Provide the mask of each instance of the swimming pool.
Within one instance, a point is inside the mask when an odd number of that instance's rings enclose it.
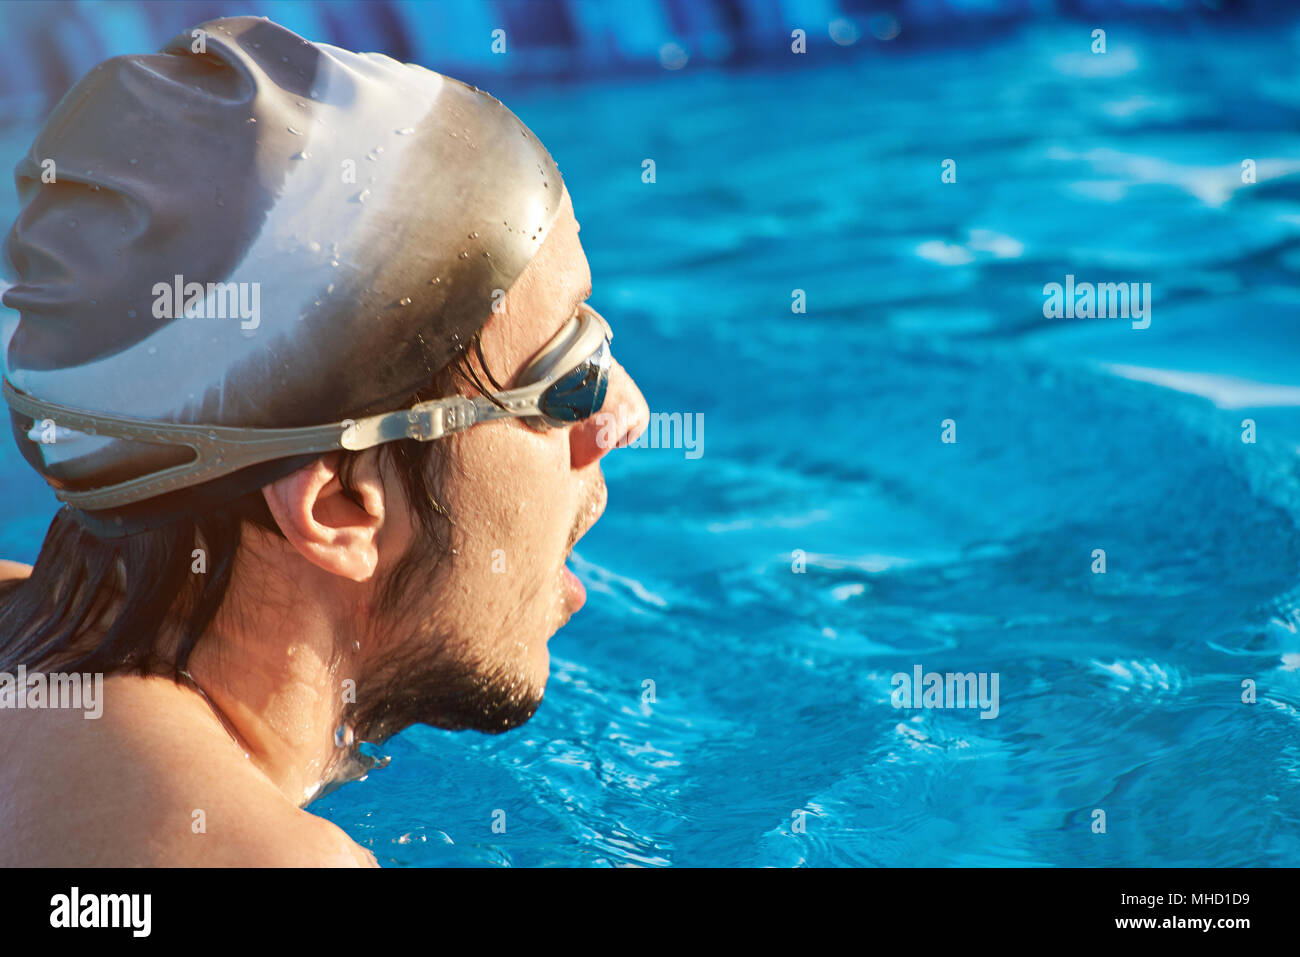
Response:
[[[1113,31],[1105,59],[1089,54],[1085,27],[1040,24],[979,47],[811,58],[783,71],[682,71],[648,79],[501,96],[551,149],[567,178],[594,276],[593,302],[616,327],[615,348],[655,410],[704,415],[702,456],[671,448],[625,450],[608,458],[609,509],[574,557],[590,596],[587,608],[553,639],[548,696],[531,723],[500,738],[413,728],[383,746],[392,764],[312,805],[388,865],[1294,865],[1300,852],[1299,374],[1296,363],[1300,212],[1296,31],[1226,36]],[[1151,283],[1150,328],[1119,319],[1045,319],[1043,286],[1066,279]],[[891,676],[923,670],[999,674],[999,713],[893,708]],[[54,503],[8,442],[0,444],[4,557],[32,560]],[[1245,158],[1256,160],[1258,183],[1241,182]],[[807,313],[790,311],[794,289],[806,292]],[[642,183],[642,160],[655,159],[656,182]],[[956,183],[941,182],[943,160],[955,159]],[[1244,680],[1256,682],[1257,703],[1242,703]],[[1256,422],[1256,442],[1242,442],[1245,418]],[[30,135],[4,140],[14,158]]]

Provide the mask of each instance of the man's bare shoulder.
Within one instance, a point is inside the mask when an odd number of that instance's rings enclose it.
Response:
[[[319,868],[326,867],[378,867],[375,857],[354,842],[336,825],[294,807],[291,813],[266,816],[231,829],[226,833],[210,831],[201,835],[179,836],[155,847],[147,866]]]
[[[10,560],[0,559],[0,582],[16,579],[25,579],[31,576],[32,570],[32,566]]]
[[[373,859],[338,827],[295,806],[210,726],[188,721],[184,709],[167,710],[167,689],[146,683],[163,679],[109,678],[104,687],[105,707],[100,720],[86,720],[79,711],[0,711],[0,826],[7,838],[0,845],[0,866],[132,866],[283,867],[376,866]]]

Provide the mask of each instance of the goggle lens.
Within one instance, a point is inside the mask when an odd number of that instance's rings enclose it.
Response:
[[[581,421],[594,415],[603,405],[609,382],[611,355],[608,340],[589,357],[569,372],[557,379],[542,395],[538,401],[539,407],[544,416],[556,422],[571,423]]]

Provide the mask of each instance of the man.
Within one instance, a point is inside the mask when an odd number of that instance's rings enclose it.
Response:
[[[600,457],[637,436],[649,419],[643,397],[609,352],[609,327],[584,303],[592,283],[569,196],[548,153],[506,108],[480,91],[414,66],[310,43],[264,19],[235,18],[208,22],[153,55],[116,58],[96,67],[61,102],[16,172],[24,207],[5,244],[19,280],[4,296],[21,317],[10,343],[5,391],[19,448],[67,504],[55,518],[34,569],[0,569],[0,672],[105,673],[101,718],[72,709],[1,710],[0,865],[372,865],[375,860],[334,826],[301,810],[316,794],[366,769],[361,742],[379,742],[415,722],[500,733],[529,719],[540,702],[548,673],[547,639],[584,603],[583,587],[563,563],[606,506]]]

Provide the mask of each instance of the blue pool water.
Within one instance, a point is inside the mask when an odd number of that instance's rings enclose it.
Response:
[[[1294,865],[1300,858],[1300,480],[1300,379],[1297,274],[1300,269],[1300,32],[1173,35],[1112,28],[1105,58],[1088,53],[1088,26],[1040,24],[971,48],[816,57],[782,71],[697,73],[502,95],[555,154],[571,190],[595,281],[593,302],[616,326],[616,351],[656,410],[704,414],[704,455],[689,460],[682,449],[627,449],[608,458],[609,509],[574,557],[591,596],[587,608],[551,640],[552,674],[545,702],[531,723],[500,738],[413,728],[384,746],[392,764],[312,805],[389,865]],[[1069,274],[1081,280],[1152,283],[1151,327],[1138,330],[1122,319],[1044,319],[1042,287]],[[923,669],[1000,674],[1000,712],[895,710],[891,675]],[[31,560],[54,503],[5,442],[0,461],[6,505],[2,555]],[[791,314],[792,289],[806,290],[808,313]],[[940,442],[942,420],[956,421],[957,443]],[[957,183],[939,181],[946,158],[957,160]],[[1245,158],[1256,160],[1258,183],[1240,181]],[[1241,703],[1244,679],[1257,682],[1257,703]],[[643,159],[656,160],[656,183],[641,182]],[[1106,574],[1092,574],[1094,549],[1106,550]],[[1241,441],[1244,418],[1255,420],[1258,442]],[[1106,834],[1092,833],[1093,810],[1106,811]],[[31,131],[5,139],[15,159]]]

